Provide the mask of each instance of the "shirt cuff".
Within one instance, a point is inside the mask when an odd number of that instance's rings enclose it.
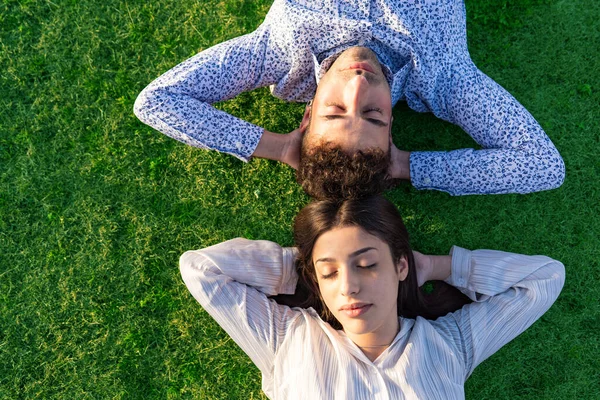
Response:
[[[440,168],[440,159],[433,157],[432,159],[433,152],[418,152],[414,151],[410,153],[410,176],[412,185],[418,189],[432,189],[432,180],[431,173],[432,168]]]
[[[280,287],[278,291],[279,294],[294,294],[297,286],[298,276],[295,265],[295,261],[297,257],[297,249],[292,247],[286,247],[282,248],[282,252],[283,250],[282,281]]]
[[[465,161],[464,153],[469,149],[462,149],[449,152],[443,151],[413,151],[410,155],[410,168],[411,182],[414,187],[419,190],[426,189],[440,190],[448,193],[453,196],[467,194],[462,187],[464,185],[461,166]],[[452,164],[448,161],[453,160]]]
[[[238,137],[233,139],[232,145],[236,150],[231,150],[215,148],[216,151],[227,153],[245,162],[249,162],[263,134],[264,129],[251,123],[244,121],[240,121],[240,126],[239,131],[246,134],[242,137]]]
[[[450,255],[452,256],[451,272],[450,277],[445,280],[445,282],[460,289],[467,289],[467,288],[471,273],[471,263],[472,265],[471,257],[472,253],[471,251],[457,246],[453,246],[450,251]]]

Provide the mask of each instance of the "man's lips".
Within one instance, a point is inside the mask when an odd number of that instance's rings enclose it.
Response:
[[[371,308],[372,304],[364,303],[352,303],[354,304],[349,304],[345,305],[340,308],[340,311],[350,317],[356,317],[361,315],[365,313]]]
[[[353,63],[349,65],[346,69],[350,70],[354,69],[358,69],[366,71],[371,73],[375,73],[374,69],[373,68],[369,63],[363,62],[359,62],[357,63]]]

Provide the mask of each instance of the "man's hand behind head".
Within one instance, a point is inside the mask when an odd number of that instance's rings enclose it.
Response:
[[[391,179],[399,179],[410,180],[410,152],[404,151],[399,150],[393,143],[390,143],[390,151],[391,163],[389,172]]]
[[[280,161],[285,163],[295,169],[298,169],[303,138],[310,121],[310,106],[307,104],[302,121],[299,128],[287,134],[285,144],[282,153]]]

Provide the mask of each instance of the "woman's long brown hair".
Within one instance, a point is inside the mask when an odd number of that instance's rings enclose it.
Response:
[[[321,298],[314,265],[312,261],[312,253],[316,240],[324,233],[335,228],[350,226],[357,226],[388,244],[395,264],[403,257],[407,258],[409,270],[407,278],[403,281],[399,281],[398,301],[398,315],[409,318],[423,317],[429,319],[434,319],[456,310],[471,301],[455,288],[443,282],[436,282],[432,293],[426,294],[418,286],[414,257],[409,242],[408,232],[396,207],[382,196],[337,201],[313,201],[302,209],[296,217],[294,224],[294,237],[299,253],[297,264],[299,279],[295,295],[289,296],[281,295],[274,297],[279,303],[306,308],[313,307],[323,319],[337,329],[341,329],[341,325],[328,310]]]

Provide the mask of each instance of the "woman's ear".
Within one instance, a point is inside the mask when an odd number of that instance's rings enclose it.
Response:
[[[407,278],[409,270],[408,262],[406,257],[403,256],[399,261],[396,266],[397,268],[397,272],[399,281],[403,281]]]

